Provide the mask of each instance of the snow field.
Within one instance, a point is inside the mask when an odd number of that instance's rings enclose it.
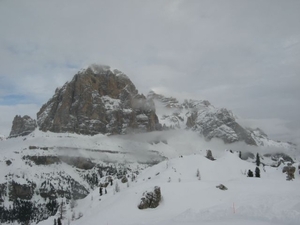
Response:
[[[142,225],[197,224],[208,224],[215,225],[240,224],[244,225],[255,224],[263,225],[278,224],[299,224],[300,212],[299,176],[292,182],[285,181],[285,175],[279,170],[267,167],[266,172],[262,172],[262,178],[247,178],[240,171],[255,168],[254,164],[239,159],[237,155],[226,152],[223,157],[215,161],[211,161],[200,155],[185,156],[164,162],[144,170],[138,177],[136,182],[131,182],[129,187],[118,181],[122,191],[114,194],[113,190],[114,186],[108,186],[108,194],[100,197],[97,189],[83,200],[78,201],[78,205],[74,210],[82,212],[84,216],[79,220],[71,221],[71,225],[83,224],[90,225],[95,224]],[[155,185],[160,186],[163,198],[161,204],[155,209],[138,210],[137,206],[144,191],[151,190]],[[221,183],[228,188],[226,192],[215,187]],[[195,176],[198,167],[201,174],[201,181]],[[51,224],[46,221],[40,224]]]

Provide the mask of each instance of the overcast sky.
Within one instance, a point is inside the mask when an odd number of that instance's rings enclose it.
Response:
[[[188,1],[180,0],[164,1],[160,0],[138,1],[121,0],[95,1],[64,0],[54,1],[30,0],[24,1],[0,0],[0,133],[8,135],[14,115],[18,114],[23,115],[27,114],[35,118],[38,110],[54,93],[55,88],[70,80],[77,71],[93,63],[106,64],[119,69],[127,74],[140,92],[145,94],[151,90],[182,98],[189,97],[208,100],[217,107],[225,107],[231,110],[248,125],[261,127],[271,138],[295,141],[300,135],[300,19],[300,0],[250,0]]]

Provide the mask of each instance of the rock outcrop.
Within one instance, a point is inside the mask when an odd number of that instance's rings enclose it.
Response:
[[[161,200],[161,192],[160,187],[156,186],[155,186],[153,191],[144,193],[140,203],[138,206],[139,209],[155,208],[158,207],[159,204]]]
[[[34,193],[34,189],[36,188],[36,184],[28,181],[28,184],[20,184],[16,182],[12,181],[10,188],[9,197],[14,200],[18,198],[23,199],[30,200],[32,197]]]
[[[155,107],[153,101],[146,99],[143,95],[139,94],[134,85],[126,75],[117,70],[110,70],[110,67],[106,66],[93,65],[75,75],[71,82],[67,82],[63,87],[56,90],[54,95],[40,110],[37,114],[39,129],[43,131],[62,132],[68,132],[91,135],[100,133],[105,134],[123,134],[138,131],[152,131],[160,129],[160,125],[157,117],[155,113]]]
[[[294,172],[295,174],[296,168],[293,166],[287,166],[283,167],[282,172],[285,173],[286,173],[287,177],[286,176],[286,180],[291,180],[295,179]]]
[[[207,150],[206,153],[206,158],[208,158],[210,160],[214,161],[215,159],[212,154],[212,151],[211,150]]]
[[[20,136],[25,136],[29,134],[34,131],[37,126],[36,124],[36,120],[35,120],[30,117],[26,115],[22,117],[18,115],[16,115],[13,121],[11,131],[9,137],[10,138],[12,138]]]
[[[218,188],[221,190],[228,190],[228,189],[225,185],[221,184],[215,187]]]

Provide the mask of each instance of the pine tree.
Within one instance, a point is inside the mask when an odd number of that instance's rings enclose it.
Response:
[[[257,153],[256,158],[256,166],[259,167],[260,165],[260,158],[259,153]]]
[[[260,178],[260,169],[257,167],[256,166],[255,173],[255,177]]]
[[[59,207],[59,219],[63,219],[66,213],[66,207],[64,202],[62,201]]]
[[[59,218],[58,217],[57,224],[58,225],[62,225],[61,219]]]
[[[54,219],[54,225],[56,225],[56,219]]]

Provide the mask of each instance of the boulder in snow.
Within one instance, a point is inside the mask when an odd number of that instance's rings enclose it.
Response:
[[[158,207],[159,204],[161,200],[161,192],[160,187],[156,186],[155,186],[153,191],[149,192],[144,192],[143,196],[139,205],[138,206],[139,209],[155,208]]]
[[[215,187],[218,188],[221,190],[228,190],[228,189],[225,185],[221,184]]]

